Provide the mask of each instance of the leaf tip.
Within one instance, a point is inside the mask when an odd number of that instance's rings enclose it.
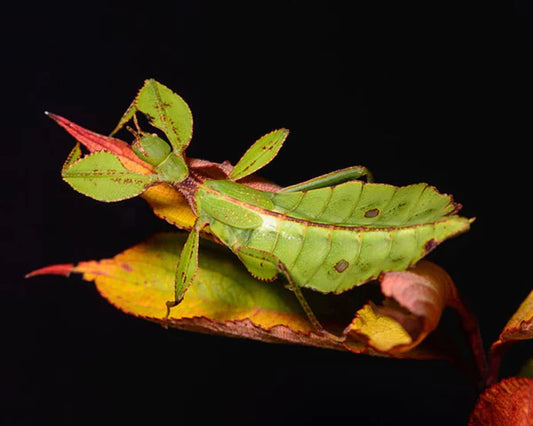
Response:
[[[46,116],[57,122],[58,121],[60,117],[57,115],[49,111],[45,110],[44,113]]]
[[[141,90],[149,86],[155,86],[159,84],[160,86],[161,82],[160,84],[156,79],[152,78],[148,78],[144,80],[144,84],[142,89],[141,87]]]
[[[74,264],[58,264],[56,265],[52,265],[41,268],[30,272],[23,277],[25,278],[29,278],[42,275],[60,275],[68,277],[74,269]]]
[[[72,127],[72,123],[68,120],[61,116],[48,111],[44,111],[44,114],[51,119],[64,128],[67,129]]]

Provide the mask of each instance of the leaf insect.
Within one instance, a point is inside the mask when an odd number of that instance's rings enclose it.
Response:
[[[173,300],[167,301],[167,313],[182,300],[198,269],[199,235],[206,229],[235,254],[254,277],[269,282],[282,275],[317,331],[336,337],[325,331],[303,296],[301,289],[306,288],[322,293],[341,293],[376,278],[383,272],[404,270],[413,265],[443,241],[468,230],[472,220],[457,215],[460,205],[428,184],[420,183],[401,187],[373,182],[372,173],[364,166],[355,166],[330,173],[278,190],[257,189],[243,183],[277,155],[288,134],[286,129],[275,130],[258,139],[223,178],[214,179],[191,169],[184,151],[192,138],[192,114],[184,100],[165,86],[154,80],[147,80],[112,134],[119,130],[132,120],[137,128],[132,148],[136,156],[153,167],[154,172],[148,175],[132,173],[111,154],[104,151],[91,154],[80,159],[78,153],[71,154],[63,170],[63,178],[81,193],[103,201],[116,201],[137,196],[152,185],[163,182],[171,185],[183,195],[195,217],[176,268]],[[157,135],[140,131],[136,116],[138,112],[142,113],[151,125],[165,134],[167,141]]]

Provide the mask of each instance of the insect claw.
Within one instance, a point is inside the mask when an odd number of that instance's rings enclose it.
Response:
[[[170,311],[171,309],[179,304],[181,300],[178,300],[174,301],[166,301],[166,314],[164,320],[164,325],[162,325],[166,328],[168,328],[168,323],[170,323]]]

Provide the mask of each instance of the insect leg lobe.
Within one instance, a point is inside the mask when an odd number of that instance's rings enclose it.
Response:
[[[174,300],[166,302],[167,310],[166,319],[168,319],[170,315],[170,309],[178,305],[182,300],[186,291],[191,284],[195,276],[198,269],[199,228],[198,221],[191,230],[180,255],[179,261],[176,270],[174,286]]]

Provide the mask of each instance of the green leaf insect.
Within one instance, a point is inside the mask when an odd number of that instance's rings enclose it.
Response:
[[[174,183],[183,181],[189,174],[188,168],[183,155],[178,155],[171,151],[171,147],[162,139],[155,134],[143,134],[133,143],[132,148],[136,155],[141,159],[154,167],[158,175],[157,182],[165,182]]]
[[[139,127],[136,118],[136,113],[141,112],[148,120],[151,125],[164,133],[170,142],[170,146],[155,134],[148,134],[141,132],[133,147],[134,151],[140,158],[156,167],[159,175],[159,181],[170,182],[178,182],[184,180],[188,174],[188,169],[184,157],[184,152],[192,137],[192,129],[193,123],[192,114],[188,106],[180,96],[174,93],[167,87],[152,79],[148,79],[138,93],[136,97],[121,119],[111,135],[115,134],[119,130],[128,122],[133,119],[137,128]]]
[[[202,230],[206,229],[235,254],[254,277],[268,282],[283,276],[317,330],[326,334],[301,292],[302,287],[319,292],[339,294],[377,278],[382,272],[407,270],[446,239],[467,231],[472,220],[456,214],[461,206],[425,182],[401,187],[375,182],[367,167],[356,166],[329,173],[277,191],[267,191],[246,185],[244,180],[274,159],[289,133],[286,129],[276,130],[262,137],[252,145],[225,179],[216,179],[188,170],[184,152],[192,135],[192,120],[189,109],[181,98],[156,81],[148,80],[120,121],[115,132],[132,119],[138,128],[135,112],[142,112],[151,124],[165,134],[170,145],[157,135],[138,132],[133,148],[138,157],[154,166],[155,172],[154,182],[166,181],[183,194],[196,218],[176,268],[175,299],[166,303],[169,310],[181,301],[198,268],[198,240]],[[124,193],[115,195],[116,200],[137,195],[148,184],[141,179],[131,183],[102,179],[111,188],[124,187]],[[93,154],[88,158],[97,170],[112,171],[111,175],[123,172],[111,158]],[[84,160],[76,160],[69,166],[67,176],[75,189],[82,190]],[[95,185],[97,179],[89,173],[85,185]]]
[[[137,136],[131,148],[137,157],[153,166],[155,173],[150,176],[130,171],[123,165],[118,157],[111,152],[101,151],[82,158],[79,146],[75,148],[63,166],[62,175],[65,181],[78,191],[96,200],[109,202],[122,200],[138,196],[151,186],[160,182],[178,183],[187,178],[189,172],[183,153],[192,136],[192,115],[186,103],[177,95],[171,92],[168,88],[153,80],[147,80],[115,129],[112,134],[121,129],[129,120],[133,120],[137,128],[139,128],[135,114],[140,111],[147,117],[150,124],[164,132],[171,145],[157,135],[139,131],[131,131]],[[52,118],[62,120],[57,116],[51,114]]]

